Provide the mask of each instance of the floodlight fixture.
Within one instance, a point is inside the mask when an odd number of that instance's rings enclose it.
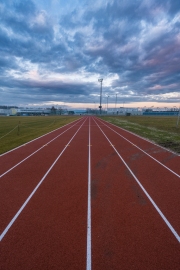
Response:
[[[102,83],[101,84],[100,91],[100,105],[99,107],[100,111],[100,115],[102,112],[102,86],[103,78],[99,79],[98,78],[98,82]]]

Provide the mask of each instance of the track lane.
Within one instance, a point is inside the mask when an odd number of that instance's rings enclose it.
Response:
[[[91,118],[89,118],[89,125],[88,130],[89,128],[88,141],[88,185],[87,202],[87,243],[86,260],[86,270],[91,270],[92,268],[92,246],[91,241],[92,237],[91,228],[91,145]]]
[[[87,179],[88,173],[87,167],[88,155],[88,125],[84,124],[66,150],[63,154],[63,158],[59,159],[44,181],[7,234],[3,239],[1,249],[1,261],[2,269],[29,269],[78,269],[85,269],[86,263],[86,249],[87,227],[87,197],[88,183]]]
[[[17,166],[19,165],[17,164],[22,162],[29,157],[42,149],[44,145],[46,145],[60,136],[61,136],[74,126],[84,120],[82,118],[75,121],[55,130],[42,136],[41,136],[10,151],[1,155],[0,156],[0,165],[1,163],[0,170],[0,177],[9,170],[11,170],[13,166]]]
[[[152,205],[122,162],[109,142],[101,132],[98,127],[92,127],[92,229],[92,256],[93,260],[92,265],[94,270],[107,269],[179,269],[179,256],[180,254],[178,242]]]
[[[180,234],[180,218],[179,220],[180,212],[180,196],[179,198],[180,190],[180,179],[175,175],[155,161],[148,156],[143,154],[141,151],[120,137],[105,126],[101,125],[102,129],[115,147],[132,171],[149,194],[161,210],[165,216],[171,224],[179,236]]]
[[[81,122],[66,132],[64,136],[58,138],[50,144],[46,146],[39,152],[35,155],[31,157],[13,170],[11,171],[0,179],[0,216],[2,217],[0,220],[0,233],[7,224],[18,210],[29,195],[46,173],[47,171],[67,144],[72,137],[82,124]],[[83,120],[86,121],[86,119]]]
[[[125,138],[135,144],[148,154],[175,172],[180,175],[180,165],[179,167],[180,161],[180,155],[176,154],[169,150],[157,145],[158,144],[153,143],[148,140],[122,128],[114,125],[101,119],[96,119],[101,122],[115,132],[117,132],[120,136],[124,136]]]

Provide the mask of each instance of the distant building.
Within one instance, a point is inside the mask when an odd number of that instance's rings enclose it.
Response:
[[[0,109],[0,115],[3,116],[13,116],[17,114],[17,109],[15,108],[7,108],[9,109],[6,108],[2,109],[1,107]]]
[[[17,115],[20,116],[30,116],[45,115],[50,115],[51,111],[51,109],[37,108],[18,108],[17,111]]]
[[[142,113],[143,113],[141,109],[137,108],[129,108],[125,107],[121,107],[119,108],[108,108],[107,114],[116,115],[142,115]]]
[[[165,110],[167,111],[163,110],[157,110],[159,111],[153,110],[145,110],[143,113],[143,115],[160,116],[178,116],[179,112],[177,109],[176,111],[170,110]]]
[[[133,108],[121,107],[116,109],[114,108],[109,108],[107,114],[112,115],[140,115],[163,116],[177,116],[179,114],[179,110],[175,110],[171,109],[167,110],[163,109],[156,110],[151,108],[143,109],[145,108]]]
[[[75,115],[81,115],[86,114],[86,110],[84,109],[75,109],[74,111]]]

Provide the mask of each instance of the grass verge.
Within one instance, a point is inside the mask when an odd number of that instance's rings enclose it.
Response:
[[[150,140],[156,143],[157,144],[169,149],[173,151],[173,152],[180,153],[180,126],[176,127],[176,123],[177,119],[176,117],[168,117],[160,116],[162,117],[146,116],[102,116],[101,118],[115,125],[123,128],[141,136]]]
[[[27,117],[0,117],[0,154],[1,154],[19,146],[27,142],[45,134],[63,126],[78,119],[80,117],[76,116],[29,116]]]

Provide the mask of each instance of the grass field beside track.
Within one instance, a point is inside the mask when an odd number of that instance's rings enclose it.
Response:
[[[102,116],[102,120],[103,119],[111,123],[130,131],[152,141],[177,153],[180,153],[180,122],[178,127],[176,127],[177,119],[177,117],[167,116],[159,116],[161,117],[155,116]]]
[[[0,117],[0,154],[10,150],[27,142],[40,136],[58,128],[67,124],[79,118],[79,116],[29,116],[25,117],[16,116],[12,117]]]

